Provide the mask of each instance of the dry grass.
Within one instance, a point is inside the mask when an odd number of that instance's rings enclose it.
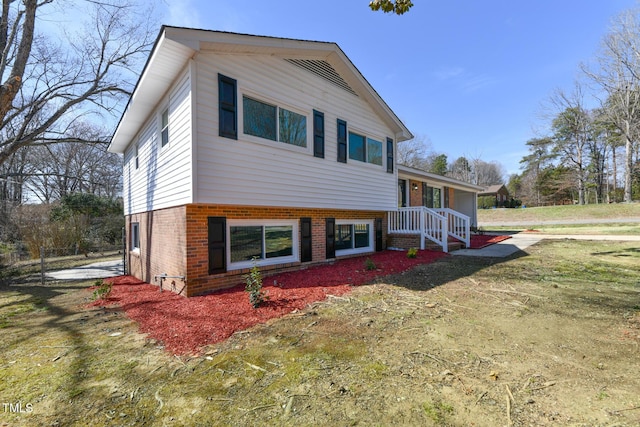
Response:
[[[477,425],[638,425],[640,421],[640,379],[636,374],[640,340],[640,249],[632,243],[561,241],[548,241],[506,260],[452,257],[385,279],[383,283],[357,287],[351,295],[329,298],[302,311],[237,334],[224,342],[206,349],[204,356],[178,358],[164,352],[161,343],[146,339],[117,309],[85,309],[91,283],[53,283],[45,287],[27,283],[0,289],[0,317],[4,323],[0,345],[0,400],[29,410],[0,412],[0,425],[131,426],[196,425]]]

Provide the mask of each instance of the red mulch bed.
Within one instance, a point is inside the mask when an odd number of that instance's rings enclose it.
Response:
[[[508,235],[472,235],[470,241],[470,249],[478,249],[506,240],[512,237]]]
[[[323,300],[329,295],[342,295],[350,291],[351,286],[370,283],[379,277],[406,271],[417,265],[432,262],[447,255],[445,253],[419,250],[416,258],[408,258],[405,251],[383,251],[364,257],[350,258],[297,271],[265,277],[263,289],[268,293],[269,300],[256,309],[252,308],[242,285],[203,296],[186,298],[169,291],[159,292],[158,286],[153,286],[130,276],[123,276],[107,279],[113,283],[112,291],[108,299],[95,301],[90,306],[119,305],[130,318],[138,323],[140,331],[163,343],[166,350],[174,354],[198,353],[203,346],[225,340],[235,332],[303,308],[313,302]],[[377,268],[373,270],[367,270],[364,265],[367,258],[371,259]]]

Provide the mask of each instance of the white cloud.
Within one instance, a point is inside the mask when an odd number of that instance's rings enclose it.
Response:
[[[488,86],[494,85],[497,81],[492,77],[486,74],[473,74],[462,67],[458,66],[451,67],[441,67],[433,73],[434,77],[442,81],[450,81],[457,85],[462,92],[471,93],[482,89]]]
[[[454,78],[462,75],[465,73],[465,69],[461,67],[442,67],[433,73],[435,77],[440,80],[446,80]]]
[[[475,92],[484,88],[495,84],[496,80],[492,77],[485,74],[480,74],[473,76],[465,77],[460,86],[463,91],[467,93]]]
[[[170,2],[165,0],[166,10],[163,22],[170,25],[222,31],[251,33],[252,31],[247,29],[247,26],[251,24],[251,15],[248,11],[239,9],[237,5],[218,1],[204,0],[174,0]]]

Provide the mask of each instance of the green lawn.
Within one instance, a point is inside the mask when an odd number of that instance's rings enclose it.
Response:
[[[482,209],[478,210],[478,220],[480,223],[487,222],[506,222],[533,221],[574,220],[624,218],[640,218],[640,203],[633,203],[629,204],[612,204],[572,205],[540,207],[509,209]]]
[[[545,233],[554,234],[632,235],[640,235],[640,203],[626,204],[573,205],[510,209],[478,209],[478,225],[485,231],[523,230],[530,229]],[[574,224],[566,223],[575,220]],[[603,223],[603,220],[613,221]]]

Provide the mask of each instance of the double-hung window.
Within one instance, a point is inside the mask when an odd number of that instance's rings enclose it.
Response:
[[[229,258],[231,269],[251,267],[254,262],[260,265],[276,264],[286,262],[293,262],[298,260],[298,229],[296,221],[269,221],[259,222],[238,220],[229,222]]]
[[[303,147],[307,147],[307,135],[306,116],[292,111],[245,96],[243,96],[243,132],[248,135],[251,135],[270,140],[277,141],[296,146]]]

